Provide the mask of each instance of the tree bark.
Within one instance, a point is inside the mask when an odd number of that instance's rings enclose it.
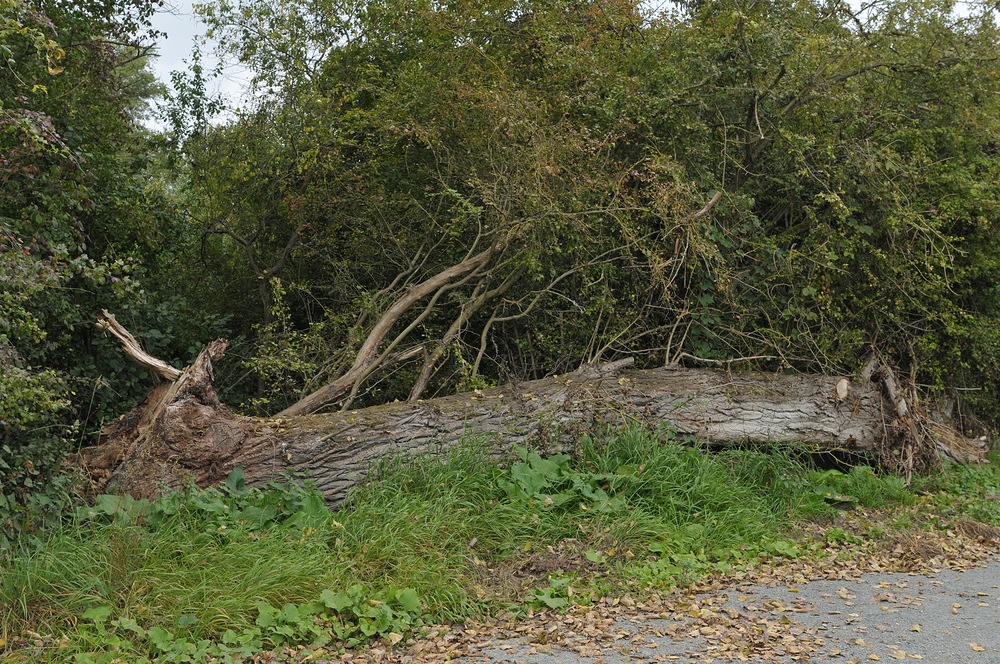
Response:
[[[148,498],[192,480],[201,487],[219,483],[237,466],[242,466],[249,483],[257,486],[292,473],[305,472],[332,505],[342,501],[348,490],[364,478],[377,460],[396,454],[418,454],[440,451],[471,435],[485,437],[499,453],[521,444],[549,452],[572,449],[577,438],[605,426],[664,426],[712,445],[799,444],[812,451],[871,455],[893,467],[909,468],[943,444],[954,457],[976,462],[985,456],[985,445],[942,425],[918,425],[914,440],[915,408],[901,414],[876,370],[871,381],[852,383],[844,376],[794,375],[671,367],[623,372],[624,361],[601,366],[588,365],[572,374],[425,401],[395,403],[347,412],[253,419],[235,415],[218,401],[211,384],[213,363],[226,350],[224,340],[211,343],[177,381],[156,386],[139,406],[106,427],[99,445],[79,451],[75,461],[90,473],[97,491],[115,491]]]

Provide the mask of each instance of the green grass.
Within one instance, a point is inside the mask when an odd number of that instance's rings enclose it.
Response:
[[[920,492],[930,494],[936,509],[946,516],[962,516],[996,526],[1000,526],[1000,454],[1000,450],[992,450],[988,456],[989,463],[981,465],[961,465],[949,463],[940,473],[920,480],[916,487]]]
[[[791,453],[742,451],[713,454],[650,431],[633,430],[582,441],[576,455],[543,458],[525,450],[501,465],[489,458],[484,446],[471,441],[445,454],[383,462],[340,510],[330,514],[311,490],[294,485],[248,490],[236,476],[221,490],[181,492],[151,504],[105,498],[37,546],[0,558],[0,633],[7,642],[29,630],[64,642],[43,652],[51,661],[106,661],[126,653],[128,661],[206,659],[298,642],[325,645],[331,638],[316,635],[340,630],[341,643],[417,630],[422,623],[522,610],[526,605],[564,606],[569,584],[579,585],[573,601],[585,601],[611,589],[669,586],[764,555],[797,555],[786,531],[794,519],[831,516],[844,500],[868,506],[912,502],[913,496],[897,481],[861,467],[848,473],[809,470]],[[505,578],[529,558],[543,558],[554,572],[519,586]]]

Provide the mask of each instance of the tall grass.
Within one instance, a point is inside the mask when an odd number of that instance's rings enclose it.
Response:
[[[809,479],[817,476],[789,454],[735,451],[714,455],[647,430],[629,430],[584,440],[574,458],[542,459],[527,452],[498,464],[483,445],[472,441],[443,454],[383,462],[337,512],[316,511],[316,495],[300,488],[236,489],[171,496],[136,517],[110,510],[99,518],[82,518],[51,534],[41,545],[0,558],[0,628],[5,638],[27,631],[73,638],[80,616],[92,606],[110,606],[114,616],[130,618],[148,630],[156,625],[193,639],[217,639],[226,630],[253,630],[260,601],[276,607],[316,600],[323,590],[342,590],[359,584],[373,593],[408,587],[417,592],[428,620],[455,620],[502,610],[521,599],[502,592],[479,594],[474,589],[486,582],[481,568],[510,569],[519,559],[572,539],[580,550],[629,550],[634,555],[607,560],[610,579],[635,577],[635,568],[664,558],[738,551],[760,551],[761,543],[780,539],[792,515],[823,510],[824,502]],[[647,577],[654,583],[672,583],[673,567]],[[878,483],[881,479],[867,473],[863,481]]]

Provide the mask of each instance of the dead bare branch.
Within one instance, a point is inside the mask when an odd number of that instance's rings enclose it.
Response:
[[[463,306],[459,315],[453,322],[438,343],[434,351],[426,358],[419,377],[412,387],[409,401],[414,401],[420,398],[428,385],[436,369],[437,364],[447,351],[452,341],[472,316],[476,312],[487,302],[503,294],[513,285],[516,275],[512,274],[502,283],[498,287],[480,294],[474,293],[472,298]]]
[[[135,363],[149,370],[160,379],[170,382],[175,381],[181,376],[182,372],[163,361],[153,357],[144,351],[133,335],[116,320],[115,316],[103,309],[97,323],[98,328],[111,334],[122,342],[122,348],[126,355]]]
[[[434,293],[458,278],[479,268],[489,260],[495,249],[490,248],[442,271],[419,284],[412,286],[392,305],[383,314],[375,324],[356,356],[352,367],[341,377],[321,387],[289,407],[278,413],[278,417],[288,417],[315,412],[351,389],[365,374],[367,369],[377,358],[376,353],[384,338],[406,310],[423,298]]]
[[[701,217],[708,213],[722,198],[722,191],[718,190],[703,208],[691,215],[690,219],[696,219]]]
[[[697,363],[729,367],[736,363],[763,360],[768,360],[768,361],[780,359],[779,357],[770,355],[760,355],[756,356],[740,357],[722,360],[707,358],[703,358],[684,352],[680,352],[675,356],[671,366],[677,366],[681,359],[688,359]]]

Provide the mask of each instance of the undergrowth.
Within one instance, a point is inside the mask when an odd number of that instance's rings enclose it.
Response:
[[[181,491],[152,502],[103,495],[43,541],[7,552],[0,581],[0,650],[13,662],[234,661],[251,653],[284,648],[344,650],[377,638],[396,643],[429,623],[594,601],[614,589],[642,590],[669,587],[766,557],[801,555],[789,528],[794,522],[829,518],[845,507],[912,503],[916,497],[897,480],[861,466],[846,473],[811,469],[791,452],[738,450],[715,454],[677,442],[667,434],[633,430],[582,441],[575,455],[542,456],[522,448],[503,464],[489,458],[486,445],[471,441],[443,454],[384,461],[338,510],[331,513],[307,481],[248,489],[239,470],[219,489]],[[941,478],[951,492],[984,486],[976,468]],[[963,509],[986,509],[984,502],[966,504]]]
[[[934,507],[946,517],[964,517],[992,525],[1000,525],[1000,451],[994,450],[988,454],[988,463],[981,465],[966,465],[950,464],[940,473],[920,480],[917,486],[918,490],[931,496]]]

